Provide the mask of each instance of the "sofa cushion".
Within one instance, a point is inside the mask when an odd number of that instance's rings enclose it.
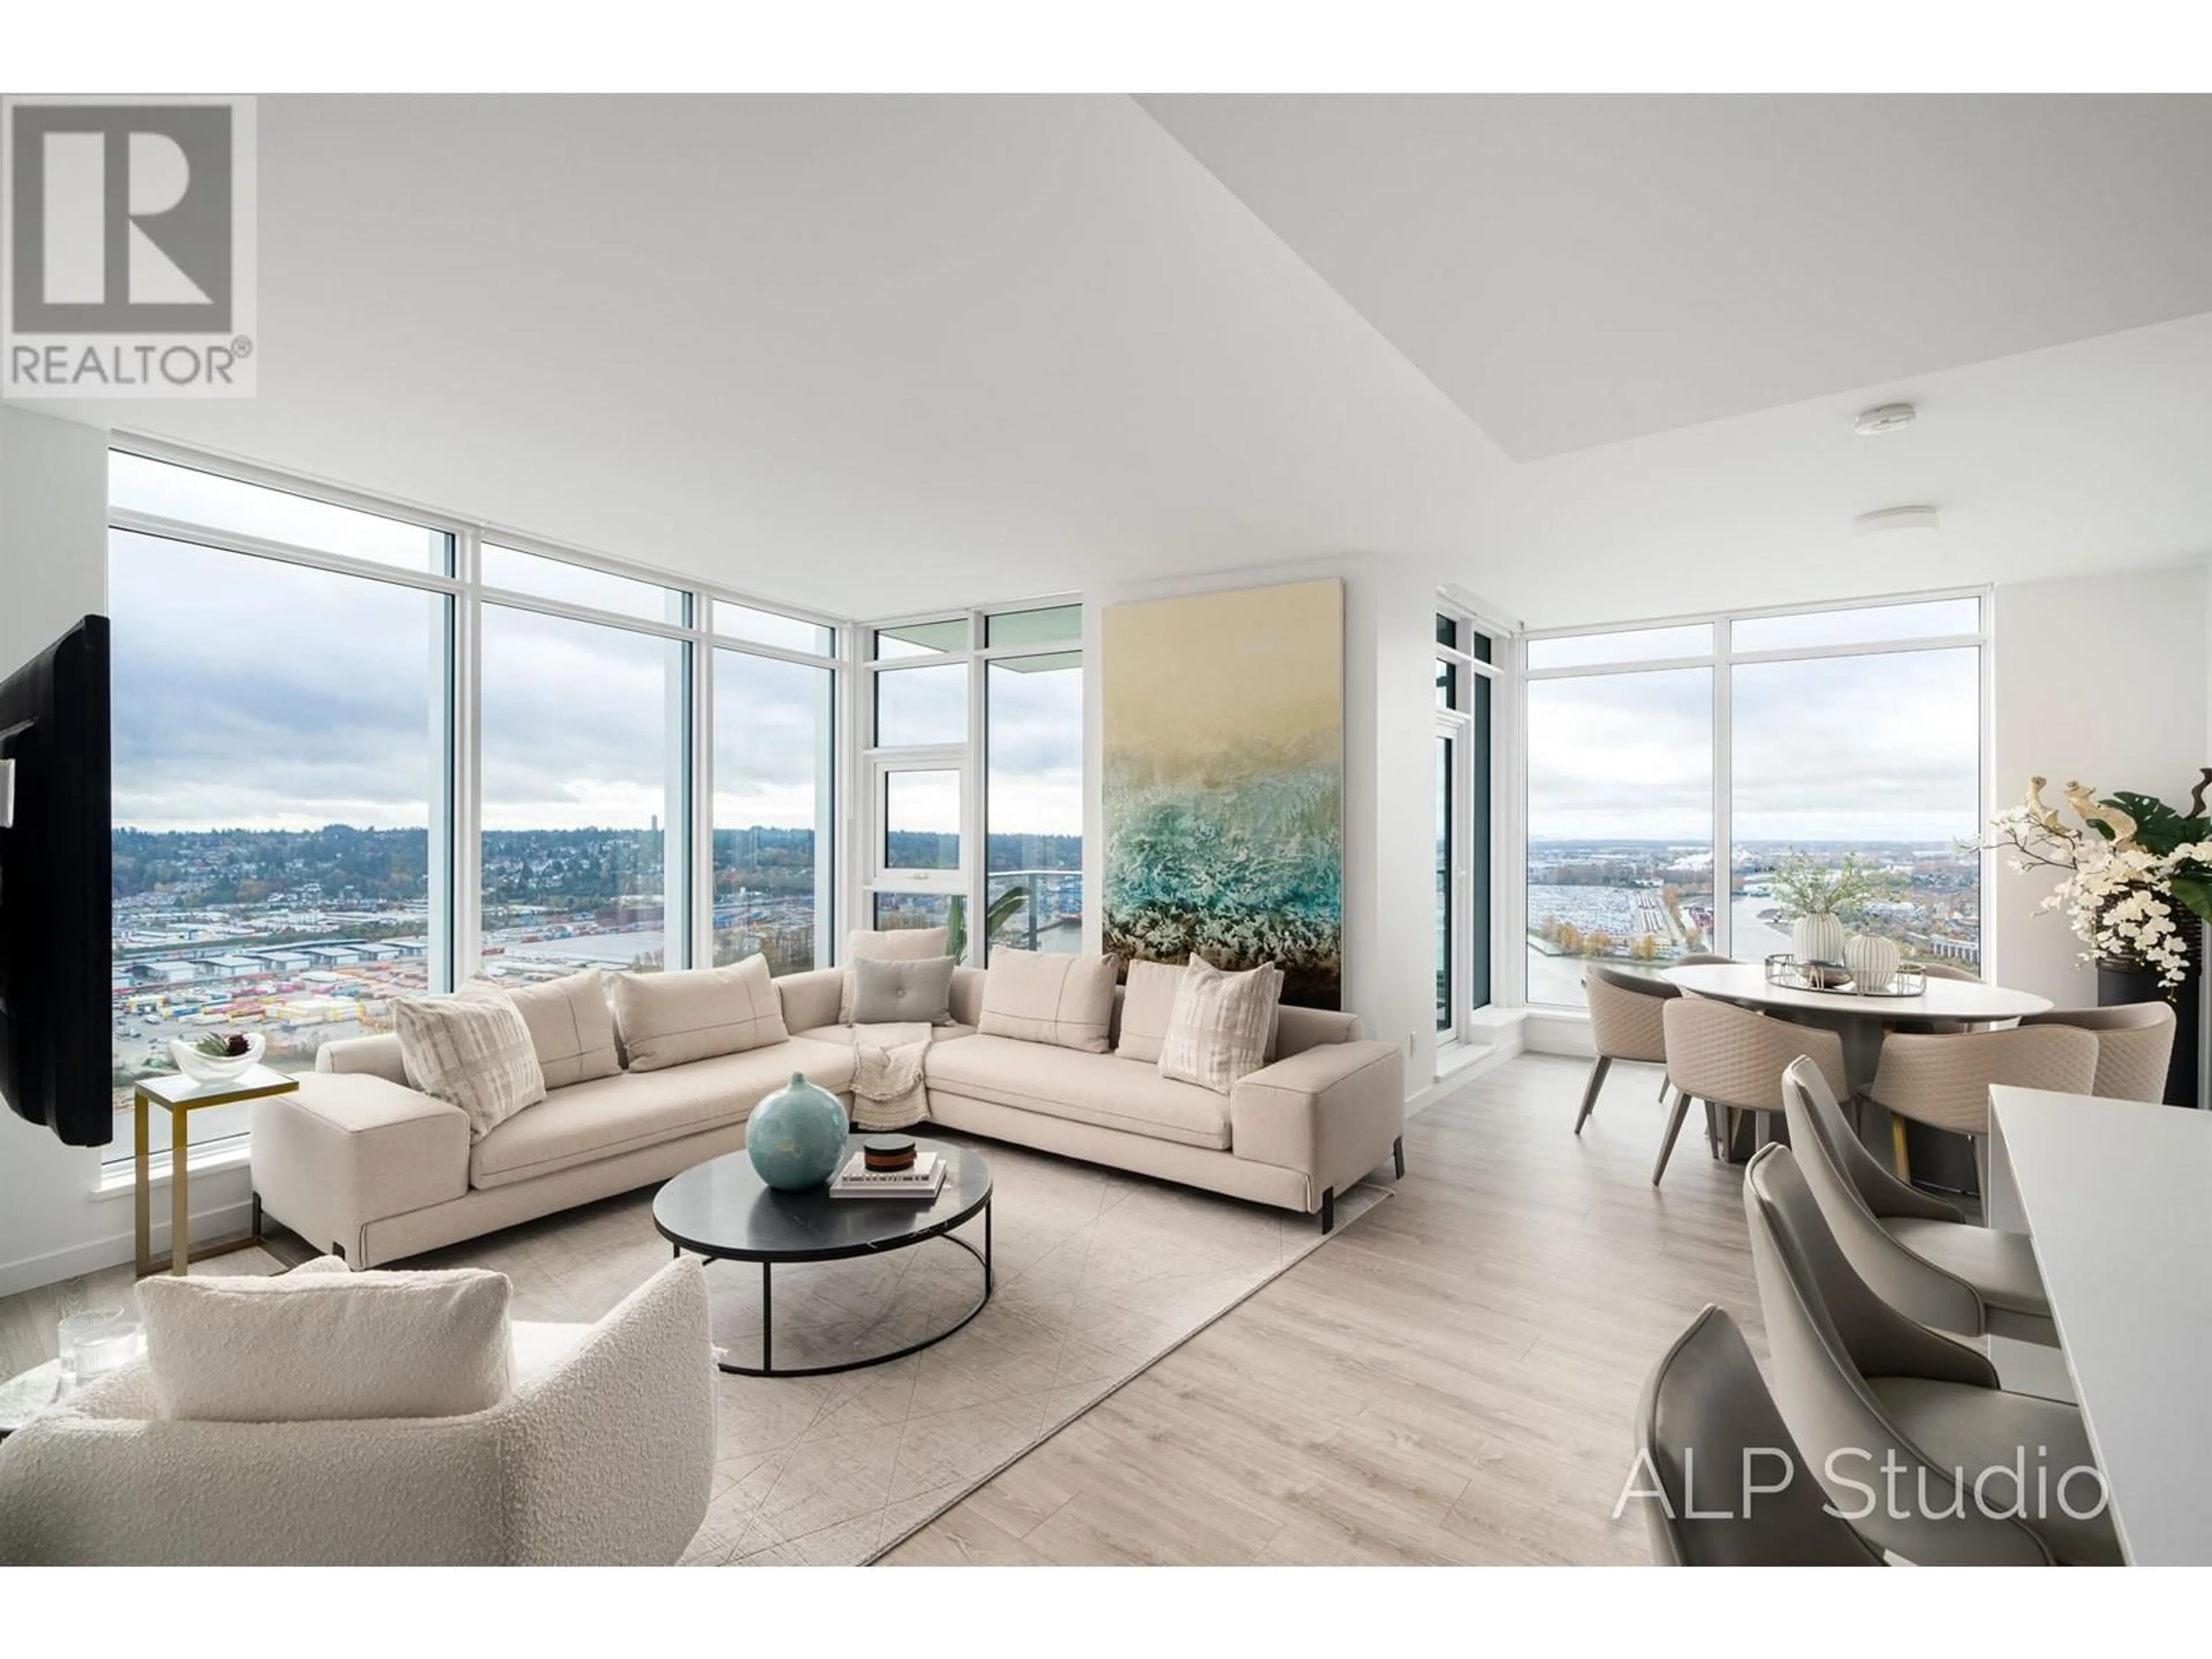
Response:
[[[471,980],[462,992],[463,996],[503,995],[511,1000],[528,1030],[546,1088],[551,1090],[614,1074],[622,1069],[612,1012],[608,1004],[600,970],[594,967],[538,984],[507,983],[483,977]]]
[[[1197,1147],[1224,1151],[1231,1146],[1229,1101],[1206,1090],[1162,1078],[1155,1066],[1105,1054],[1091,1054],[983,1033],[958,1042],[932,1043],[926,1058],[926,1077],[931,1091],[944,1090],[969,1098]]]
[[[267,1423],[461,1416],[490,1408],[508,1393],[512,1365],[507,1317],[512,1287],[503,1273],[465,1269],[428,1273],[292,1273],[272,1277],[149,1278],[137,1289],[155,1395],[164,1417],[192,1420]]]
[[[1225,973],[1194,952],[1185,967],[1158,1063],[1162,1075],[1227,1095],[1237,1079],[1264,1066],[1272,1009],[1279,999],[1283,975],[1270,963],[1238,973]]]
[[[1115,985],[1115,963],[1110,956],[1031,951],[1000,947],[992,951],[987,971],[979,1028],[985,1034],[1101,1054],[1108,1053]]]
[[[770,1046],[650,1072],[634,1071],[562,1089],[479,1142],[470,1154],[470,1182],[486,1189],[520,1182],[745,1120],[760,1101],[787,1082],[793,1070],[834,1094],[849,1087],[854,1063],[851,1048],[793,1039]]]
[[[478,1139],[502,1122],[544,1098],[547,1091],[526,1024],[513,1002],[503,995],[489,994],[471,998],[412,997],[394,1000],[392,1010],[409,1087],[460,1108],[469,1119],[471,1139]]]
[[[947,956],[948,927],[880,930],[854,930],[848,933],[837,1021],[841,1025],[854,1023],[855,979],[851,964],[859,959],[915,960]]]
[[[956,962],[950,956],[905,961],[863,957],[851,964],[855,984],[854,1024],[921,1023],[935,1025],[951,1024],[950,994]]]
[[[793,1032],[793,1038],[834,1044],[850,1053],[854,1039],[854,1027],[849,1024],[826,1024]],[[934,1026],[929,1035],[933,1044],[941,1044],[951,1040],[976,1035],[975,1025],[956,1023]]]
[[[1121,1003],[1115,1054],[1121,1057],[1149,1064],[1157,1062],[1173,1011],[1176,990],[1184,976],[1182,965],[1133,959],[1127,965],[1126,984]]]
[[[620,972],[611,977],[615,1021],[632,1072],[647,1072],[752,1050],[784,1042],[788,1035],[767,958],[757,955],[726,967],[648,974]]]

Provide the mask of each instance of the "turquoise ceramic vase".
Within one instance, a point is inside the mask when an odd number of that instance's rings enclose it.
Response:
[[[798,1191],[823,1185],[841,1165],[847,1142],[848,1123],[845,1109],[836,1097],[793,1072],[787,1086],[769,1096],[756,1108],[747,1123],[747,1151],[757,1172],[769,1187],[783,1191]]]

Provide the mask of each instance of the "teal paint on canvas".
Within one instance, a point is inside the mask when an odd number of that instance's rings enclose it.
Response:
[[[1340,582],[1327,580],[1110,606],[1101,617],[1104,948],[1128,958],[1179,962],[1194,950],[1231,971],[1273,962],[1284,970],[1285,1003],[1337,1009],[1342,996],[1343,599]]]

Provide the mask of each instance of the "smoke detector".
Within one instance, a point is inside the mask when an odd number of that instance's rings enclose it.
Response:
[[[1854,432],[1862,436],[1881,435],[1900,429],[1912,423],[1917,417],[1917,409],[1911,403],[1899,402],[1874,406],[1861,411],[1854,419]]]
[[[1940,528],[1940,515],[1937,507],[1930,505],[1905,505],[1872,511],[1857,515],[1852,521],[1855,533],[1860,536],[1900,531],[1935,532]]]

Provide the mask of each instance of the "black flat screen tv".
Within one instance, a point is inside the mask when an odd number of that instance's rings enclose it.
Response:
[[[107,1144],[113,1133],[110,982],[112,880],[109,624],[105,617],[88,616],[0,684],[0,1096],[18,1115],[48,1127],[66,1144],[90,1146]]]

